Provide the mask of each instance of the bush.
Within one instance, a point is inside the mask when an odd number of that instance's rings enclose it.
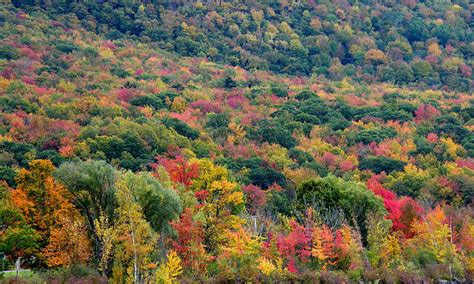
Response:
[[[79,280],[82,283],[108,283],[107,279],[100,276],[96,270],[90,267],[78,264],[76,264],[69,267],[53,269],[48,270],[43,272],[39,272],[39,276],[47,283],[74,283]]]
[[[2,45],[4,46],[0,47],[0,59],[13,60],[15,60],[19,58],[19,54],[16,48],[10,47],[12,46]]]
[[[260,140],[260,142],[267,142],[271,144],[279,144],[284,147],[288,148],[292,148],[297,145],[297,140],[293,137],[291,132],[279,123],[273,120],[263,120],[258,122],[256,127],[248,130],[248,135],[250,139]]]
[[[386,139],[396,137],[397,133],[393,128],[384,128],[380,129],[365,129],[361,131],[356,135],[355,140],[356,143],[370,144],[372,142],[380,143],[382,141]]]
[[[383,171],[389,173],[395,171],[402,171],[406,163],[402,161],[392,159],[387,157],[381,156],[374,157],[370,157],[362,158],[359,165],[359,169],[364,170],[370,170],[375,173],[380,173]]]
[[[374,195],[374,193],[368,190],[361,184],[353,182],[348,182],[334,176],[328,176],[323,178],[312,179],[302,183],[297,190],[297,200],[296,207],[300,210],[304,211],[309,206],[317,209],[322,214],[330,214],[334,218],[334,214],[341,209],[345,218],[351,226],[359,227],[364,242],[366,242],[367,234],[367,218],[371,213],[382,214],[386,213],[382,200]]]
[[[193,140],[199,137],[199,131],[196,130],[192,128],[188,125],[180,120],[176,118],[163,118],[163,124],[167,126],[165,127],[173,128],[179,134],[189,138]]]
[[[4,166],[0,166],[0,181],[3,180],[7,182],[9,186],[15,186],[15,180],[16,172],[10,167]]]

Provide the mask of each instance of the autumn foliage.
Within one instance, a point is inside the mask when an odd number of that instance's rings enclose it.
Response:
[[[473,282],[474,275],[474,220],[473,199],[474,169],[474,114],[471,30],[472,7],[465,1],[435,1],[378,1],[373,6],[361,1],[180,1],[121,1],[51,1],[41,6],[38,1],[7,1],[0,6],[1,19],[0,72],[0,252],[5,269],[13,269],[16,261],[43,282],[126,283],[226,282],[272,283],[276,282],[369,283]]]
[[[12,191],[12,199],[13,203],[20,211],[25,218],[27,224],[36,230],[41,237],[41,241],[44,245],[44,248],[38,256],[44,259],[48,266],[68,266],[75,263],[84,263],[89,259],[90,253],[90,244],[82,217],[74,207],[69,199],[70,195],[63,186],[56,182],[52,175],[54,167],[50,161],[46,160],[35,160],[29,163],[29,169],[22,169],[19,173],[17,179],[18,187]]]

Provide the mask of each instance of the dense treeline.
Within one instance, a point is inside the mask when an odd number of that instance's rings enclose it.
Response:
[[[474,52],[474,35],[472,29],[472,15],[474,7],[468,0],[450,1],[417,1],[413,0],[395,1],[230,1],[71,1],[26,1],[14,0],[14,5],[24,8],[42,7],[51,15],[77,19],[84,28],[104,34],[109,39],[132,37],[145,42],[154,42],[161,48],[187,56],[207,57],[211,60],[251,69],[269,70],[278,73],[323,76],[337,81],[346,76],[365,82],[389,82],[401,85],[414,85],[427,88],[447,88],[452,90],[467,91],[473,89],[472,63]]]
[[[175,281],[249,281],[318,280],[337,283],[355,281],[415,282],[441,280],[472,281],[474,273],[474,98],[471,92],[414,89],[386,83],[366,83],[344,78],[337,82],[314,77],[278,75],[265,71],[216,64],[204,58],[184,58],[157,48],[157,42],[143,43],[132,38],[110,37],[112,23],[100,24],[90,12],[84,15],[99,34],[91,32],[81,17],[55,15],[61,6],[52,1],[46,11],[3,4],[0,8],[2,20],[0,32],[0,246],[7,267],[21,257],[23,267],[31,268],[46,282],[75,280],[147,283],[171,283]],[[299,5],[291,4],[274,16],[289,18]],[[441,9],[467,11],[464,4],[439,5]],[[170,7],[156,14],[161,16],[172,11],[185,11],[189,5]],[[217,10],[230,5],[223,2],[206,5]],[[125,6],[117,4],[104,15],[111,15]],[[131,15],[140,4],[128,3]],[[144,5],[142,13],[150,13],[150,5]],[[75,5],[112,5],[87,2]],[[443,48],[442,58],[450,58]],[[452,52],[460,52],[461,43]],[[436,12],[439,6],[429,5]]]

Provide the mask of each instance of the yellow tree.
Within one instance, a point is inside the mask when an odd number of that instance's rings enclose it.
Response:
[[[228,178],[228,170],[224,167],[215,165],[210,159],[191,159],[190,163],[197,163],[199,170],[199,176],[193,180],[191,187],[192,191],[209,190],[212,183],[215,181],[226,179]]]
[[[389,234],[386,238],[383,239],[381,246],[380,254],[380,258],[381,262],[384,267],[392,268],[396,268],[403,267],[404,263],[403,253],[402,246],[399,241],[397,236],[393,234]]]
[[[244,205],[244,198],[242,190],[235,183],[228,180],[228,170],[224,167],[215,165],[210,159],[201,159],[196,161],[199,166],[199,176],[193,180],[191,187],[195,194],[199,202],[197,208],[199,212],[204,218],[203,222],[205,230],[205,241],[207,250],[211,252],[216,252],[218,245],[223,243],[226,238],[224,232],[229,229],[233,230],[244,221],[236,214]]]
[[[134,200],[134,197],[125,180],[119,179],[116,184],[117,194],[117,199],[119,206],[116,210],[117,218],[114,231],[114,250],[113,254],[115,259],[113,272],[114,280],[120,282],[124,277],[127,282],[136,283],[140,283],[144,281],[148,275],[149,270],[155,266],[151,262],[150,255],[153,251],[157,240],[157,236],[152,229],[150,225],[144,218],[141,206]]]
[[[427,251],[432,252],[438,262],[448,266],[452,274],[454,273],[459,275],[463,273],[461,253],[453,242],[453,232],[450,223],[443,210],[440,206],[438,206],[427,214],[423,220],[415,221],[413,225],[413,231],[415,235],[412,239],[406,242],[416,251]]]
[[[225,235],[227,239],[227,243],[219,247],[220,252],[217,261],[221,273],[230,279],[232,279],[237,276],[237,280],[249,280],[256,279],[259,269],[255,264],[258,261],[262,247],[261,239],[252,235],[245,231],[241,225],[238,225],[235,231],[226,230]]]
[[[160,265],[155,274],[156,282],[159,283],[166,283],[164,284],[177,283],[178,278],[183,272],[181,264],[181,260],[176,251],[172,250],[167,253],[167,260]]]
[[[235,211],[244,204],[243,193],[237,186],[237,184],[224,179],[222,180],[214,181],[210,186],[209,191],[201,209],[206,218],[205,226],[206,230],[206,240],[208,243],[208,248],[211,250],[215,250],[219,244],[223,243],[227,239],[224,233],[226,230],[238,228],[236,227],[244,221],[238,216],[233,214],[233,211]]]
[[[102,253],[100,258],[98,267],[103,276],[106,274],[108,267],[110,257],[112,253],[114,239],[115,237],[115,229],[110,222],[106,216],[103,213],[99,218],[94,221],[96,229],[96,233],[102,248]]]

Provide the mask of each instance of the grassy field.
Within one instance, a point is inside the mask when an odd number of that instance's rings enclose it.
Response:
[[[33,271],[29,270],[21,270],[18,274],[18,283],[41,283],[45,282],[43,281],[39,278],[37,276]],[[4,272],[0,272],[0,283],[11,283],[16,279],[17,275],[16,271],[8,271]]]
[[[19,277],[30,277],[35,273],[30,270],[20,270],[19,275]],[[16,271],[7,271],[2,273],[4,278],[16,277],[17,274]]]

